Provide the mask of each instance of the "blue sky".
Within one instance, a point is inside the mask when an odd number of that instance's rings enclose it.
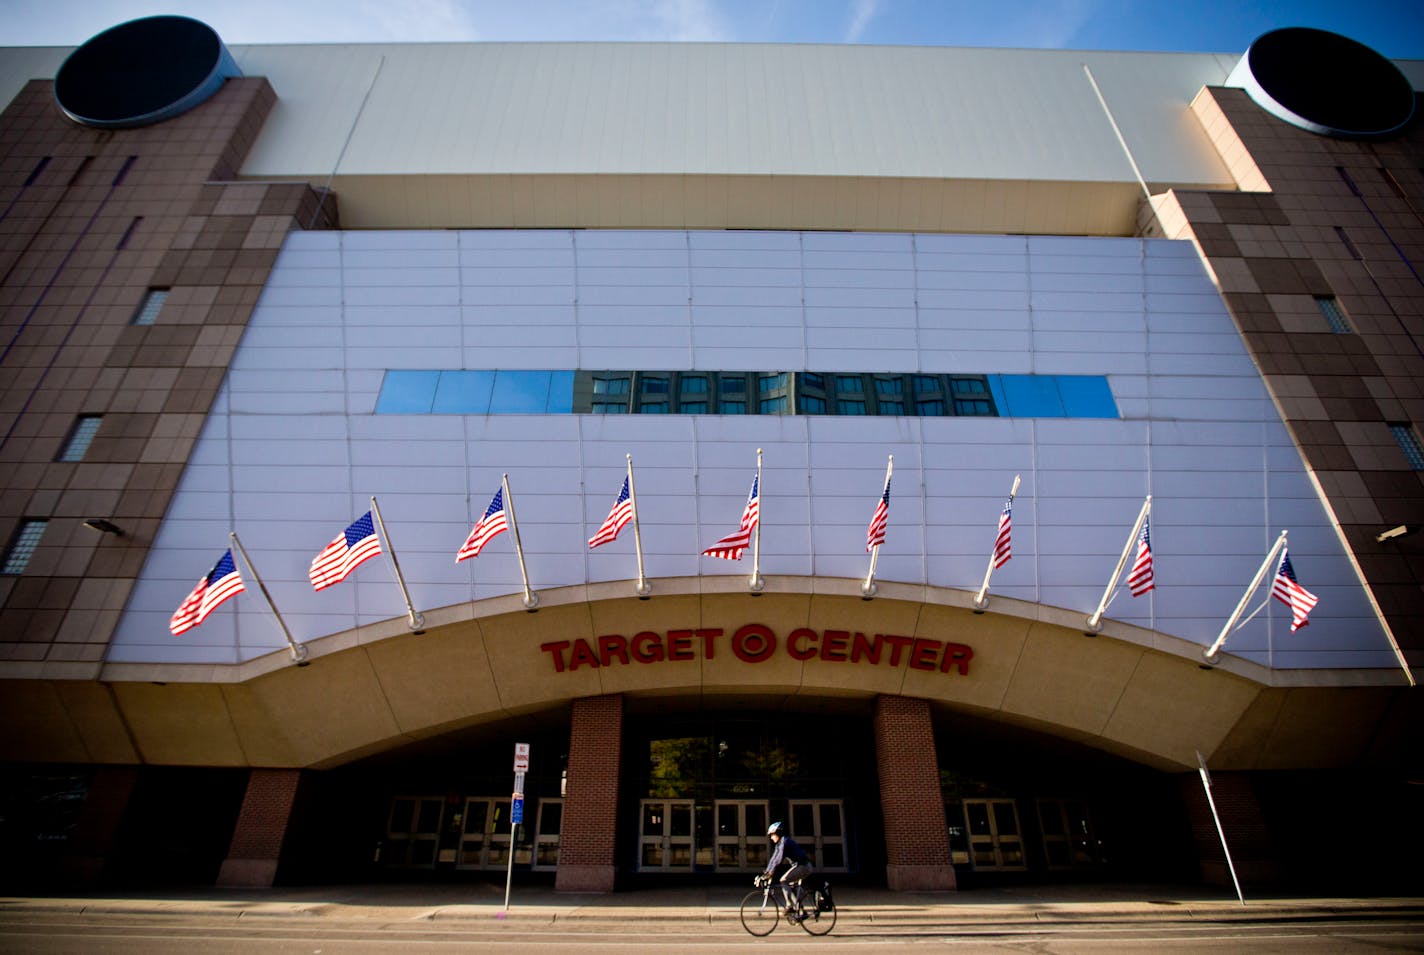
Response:
[[[158,13],[181,13],[210,23],[229,44],[294,42],[630,40],[906,44],[953,46],[1155,50],[1240,53],[1260,34],[1284,26],[1310,26],[1342,33],[1394,58],[1424,59],[1424,3],[1419,0],[1175,0],[701,0],[168,0],[0,0],[0,45],[75,45],[117,22]]]

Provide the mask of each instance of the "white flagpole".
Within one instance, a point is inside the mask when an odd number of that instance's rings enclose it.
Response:
[[[287,642],[293,663],[299,666],[305,666],[308,653],[307,645],[296,643],[256,569],[234,530],[230,534],[230,538],[238,551],[277,621]]]
[[[519,534],[507,473],[502,476],[502,484],[504,499],[504,505],[506,510],[511,533],[513,537],[518,561],[521,572],[524,592],[523,603],[527,610],[534,611],[538,604],[538,596],[532,592],[529,582],[521,540]]]
[[[880,544],[876,543],[872,546],[869,567],[866,579],[861,586],[862,599],[869,600],[875,595],[877,588],[874,582],[874,576]],[[885,487],[889,486],[893,470],[893,453],[888,458]]]
[[[1102,627],[1101,620],[1134,545],[1137,540],[1143,524],[1149,514],[1152,496],[1148,494],[1134,524],[1112,576],[1094,613],[1087,619],[1086,629],[1095,635]]]
[[[751,594],[759,594],[764,590],[765,582],[759,572],[760,539],[762,522],[761,518],[762,510],[761,500],[764,496],[762,485],[762,448],[757,448],[757,475],[756,479],[758,515],[753,537],[753,564],[752,571],[748,586]]]
[[[974,609],[981,611],[987,607],[988,603],[987,595],[992,574],[995,568],[998,535],[996,526],[995,546],[991,547],[991,552],[982,585],[973,602]],[[1011,506],[1020,486],[1021,476],[1016,473],[1007,502],[1007,506]]]
[[[403,596],[408,612],[408,627],[414,633],[423,633],[424,617],[415,610],[400,568],[394,547],[384,524],[375,496],[370,499],[373,514],[386,548],[398,584]]]
[[[1219,661],[1219,653],[1243,612],[1246,605],[1261,583],[1277,555],[1286,544],[1288,531],[1283,530],[1272,546],[1244,594],[1212,645],[1203,651],[1204,658],[1213,665]]]
[[[644,562],[634,484],[631,454],[627,454],[627,476],[634,531],[635,549],[637,561],[638,577],[636,592],[640,599],[647,599],[651,593],[652,589],[646,578],[644,570]]]
[[[1200,751],[1195,751],[1199,764],[1199,773],[1225,855],[1226,860],[1241,906],[1245,906],[1244,898],[1230,853],[1226,838],[1212,794],[1212,785],[1206,764]]]

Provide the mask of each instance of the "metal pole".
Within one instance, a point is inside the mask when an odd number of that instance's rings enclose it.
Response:
[[[531,591],[525,563],[524,554],[518,530],[507,474],[503,474],[502,481],[505,507],[508,513],[508,520],[514,541],[518,561],[521,572],[524,592],[523,603],[526,609],[533,611],[538,605],[538,596]]]
[[[370,499],[373,514],[390,559],[398,585],[401,591],[408,610],[408,627],[413,632],[421,632],[424,625],[424,617],[415,610],[400,568],[395,550],[383,521],[375,496]]]
[[[759,594],[764,589],[765,583],[759,572],[759,559],[761,528],[761,499],[763,495],[762,480],[762,448],[757,448],[757,475],[756,479],[758,512],[757,521],[753,536],[753,565],[752,572],[749,582],[749,589],[754,594]]]
[[[644,560],[641,542],[640,527],[637,508],[631,454],[627,454],[627,474],[630,502],[632,506],[635,546],[638,574],[638,583],[636,587],[636,593],[641,598],[646,598],[651,594],[652,589],[646,578],[644,570]]]
[[[1203,651],[1204,658],[1210,663],[1215,664],[1219,658],[1219,652],[1242,613],[1246,605],[1259,586],[1277,554],[1286,543],[1288,531],[1283,530],[1271,548],[1238,604],[1212,645]]]
[[[308,648],[303,644],[296,643],[256,569],[234,530],[229,537],[241,555],[260,591],[266,600],[276,619],[288,644],[293,663],[299,665],[304,665],[308,655]]]
[[[1145,500],[1128,538],[1112,576],[1094,613],[1088,618],[1086,628],[1094,634],[1101,630],[1101,620],[1121,574],[1126,564],[1132,548],[1136,542],[1143,523],[1149,513],[1151,504],[1151,494]]]
[[[1225,834],[1214,801],[1208,769],[1201,753],[1196,751],[1199,764],[1199,772],[1207,799],[1211,810],[1225,855],[1226,860],[1239,900],[1244,908],[1244,898],[1229,850]]]
[[[869,600],[875,595],[877,588],[874,582],[874,575],[881,544],[877,543],[871,547],[871,556],[867,576],[861,587],[862,598]],[[893,471],[893,454],[888,459],[885,485],[888,489]]]
[[[972,604],[976,610],[982,610],[989,604],[987,595],[993,570],[995,569],[996,547],[992,547],[991,552],[982,585]],[[1006,506],[1011,506],[1013,501],[1020,486],[1021,475],[1016,474],[1008,498]],[[996,535],[995,540],[997,545],[998,528],[996,526]]]

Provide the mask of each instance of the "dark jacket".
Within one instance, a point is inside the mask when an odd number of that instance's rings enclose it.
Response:
[[[783,835],[775,844],[765,871],[768,875],[773,874],[777,866],[786,860],[790,865],[809,864],[810,859],[807,853],[789,836]]]

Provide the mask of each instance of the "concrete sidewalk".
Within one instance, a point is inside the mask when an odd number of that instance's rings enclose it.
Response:
[[[737,920],[740,901],[752,887],[714,886],[637,890],[604,895],[555,893],[550,886],[514,886],[506,913],[503,886],[472,884],[365,885],[258,889],[200,889],[67,895],[15,895],[0,897],[0,917],[17,918],[50,915],[252,918],[279,917],[345,920],[497,920],[536,924],[574,924],[593,932],[631,924],[672,926]],[[1380,919],[1424,919],[1424,896],[1304,897],[1277,895],[1246,899],[1246,904],[1214,887],[1086,885],[994,888],[938,893],[898,893],[871,887],[848,886],[837,889],[838,926],[886,924],[946,927],[1113,923],[1350,921]]]

